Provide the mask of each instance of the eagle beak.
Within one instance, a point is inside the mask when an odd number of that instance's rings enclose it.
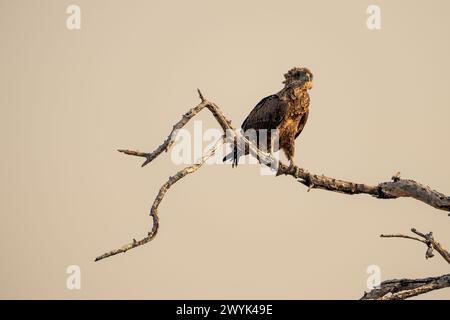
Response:
[[[313,88],[313,82],[312,81],[308,81],[306,85],[308,90]]]

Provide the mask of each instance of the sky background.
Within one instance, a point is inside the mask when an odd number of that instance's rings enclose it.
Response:
[[[431,277],[449,272],[449,265],[439,256],[425,261],[425,247],[411,240],[378,238],[380,233],[408,233],[412,226],[423,232],[433,231],[437,240],[450,247],[450,218],[443,212],[412,199],[378,200],[365,195],[350,196],[318,190],[309,191],[290,177],[261,176],[256,165],[241,165],[235,170],[229,165],[206,166],[173,187],[160,206],[160,230],[154,242],[95,264],[94,257],[146,235],[150,228],[149,209],[162,183],[183,166],[173,164],[169,154],[164,154],[143,169],[140,159],[117,153],[118,147],[150,151],[160,145],[182,114],[199,102],[195,88],[201,88],[205,96],[219,105],[235,125],[239,125],[260,99],[282,89],[283,74],[293,66],[307,66],[314,74],[309,120],[296,145],[296,162],[311,172],[372,185],[389,179],[396,171],[446,194],[450,193],[449,149],[450,89],[450,38],[449,1],[190,1],[60,1],[0,1],[0,142],[3,150],[0,159],[0,298],[63,299],[358,299],[366,289],[367,266],[379,265],[382,279]],[[81,7],[81,30],[66,29],[67,7],[73,3]],[[368,5],[377,4],[381,9],[381,30],[371,31],[366,26]],[[78,265],[81,269],[81,290],[67,290],[67,266]],[[218,127],[207,111],[198,116],[204,129]],[[449,288],[420,297],[450,299]]]

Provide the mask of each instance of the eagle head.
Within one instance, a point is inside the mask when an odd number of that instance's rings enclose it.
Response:
[[[297,84],[301,86],[305,86],[306,89],[311,89],[313,85],[312,82],[313,78],[313,74],[312,73],[308,68],[300,67],[295,67],[291,69],[285,74],[284,73],[285,81],[283,82],[286,86],[294,84]]]

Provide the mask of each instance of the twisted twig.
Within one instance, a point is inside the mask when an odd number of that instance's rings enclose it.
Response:
[[[220,145],[222,144],[223,138],[220,138],[215,144],[208,153],[203,156],[198,162],[179,171],[174,175],[170,177],[167,182],[163,184],[158,193],[154,201],[150,210],[150,215],[152,218],[152,228],[148,235],[142,239],[138,241],[134,239],[131,243],[125,245],[118,249],[112,250],[97,257],[94,261],[98,261],[103,259],[120,253],[124,253],[129,250],[134,248],[145,244],[153,240],[157,233],[159,228],[159,223],[158,208],[169,188],[173,185],[178,181],[188,175],[196,171],[210,158],[214,155]]]
[[[431,291],[448,287],[450,287],[450,274],[446,274],[438,277],[431,277],[420,279],[400,279],[388,280],[381,283],[380,286],[365,294],[361,299],[366,300],[402,300]],[[440,243],[434,239],[432,231],[425,235],[414,228],[410,230],[421,238],[419,238],[401,234],[382,234],[381,237],[388,238],[401,238],[414,240],[423,243],[427,246],[425,257],[428,259],[434,257],[433,250],[436,250],[450,265],[450,255],[448,251],[442,247]]]
[[[450,255],[448,251],[442,247],[440,243],[434,239],[433,233],[431,232],[424,234],[418,231],[414,227],[410,231],[417,235],[422,239],[401,234],[383,234],[379,237],[390,238],[402,238],[411,239],[419,241],[423,243],[428,247],[425,255],[426,259],[434,257],[433,250],[436,250],[450,265]]]
[[[391,181],[381,183],[375,186],[335,179],[322,175],[312,174],[297,166],[289,167],[266,153],[258,149],[256,145],[247,139],[235,129],[217,105],[205,99],[199,89],[198,91],[201,102],[186,113],[182,117],[173,127],[167,138],[157,149],[150,153],[121,149],[117,150],[128,155],[142,157],[146,159],[142,165],[143,167],[160,155],[163,151],[167,151],[173,144],[178,130],[185,126],[189,121],[205,108],[210,111],[223,130],[226,137],[231,137],[233,142],[237,142],[238,148],[247,148],[265,164],[278,170],[278,175],[290,175],[310,189],[321,189],[348,194],[367,194],[380,199],[390,199],[402,197],[412,197],[429,205],[445,211],[450,211],[450,198],[430,188],[411,180],[400,179],[398,175],[393,177]],[[111,251],[96,258],[96,261],[131,249],[151,241],[156,235],[159,223],[156,209],[170,186],[188,174],[196,171],[202,165],[197,163],[180,171],[172,177],[162,186],[154,203],[155,209],[152,208],[151,215],[153,219],[153,226],[148,236],[139,241],[135,240],[119,249]]]

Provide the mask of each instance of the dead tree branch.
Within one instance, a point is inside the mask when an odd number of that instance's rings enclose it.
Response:
[[[380,199],[392,199],[404,197],[409,197],[413,198],[438,209],[450,212],[450,197],[417,182],[413,180],[406,179],[402,179],[397,175],[392,177],[391,181],[379,183],[378,185],[370,185],[341,180],[316,174],[310,173],[306,170],[296,166],[290,167],[278,161],[266,153],[258,149],[253,143],[249,141],[234,128],[217,105],[205,99],[199,90],[201,103],[184,114],[181,120],[174,125],[172,131],[164,142],[154,151],[150,153],[145,153],[136,151],[119,149],[118,151],[129,155],[147,158],[141,166],[144,166],[160,155],[163,151],[167,151],[172,145],[179,129],[183,127],[196,115],[202,110],[206,108],[211,112],[223,130],[236,140],[237,145],[242,147],[249,148],[254,155],[258,155],[262,162],[273,168],[278,168],[278,175],[289,175],[296,179],[310,189],[320,189],[352,195],[357,194],[367,194]]]
[[[420,279],[398,279],[383,281],[378,288],[374,289],[363,295],[362,300],[401,300],[416,296],[435,290],[450,287],[450,274],[446,274],[438,277],[431,277]],[[417,241],[424,243],[427,247],[425,258],[428,259],[434,257],[433,250],[436,250],[450,265],[450,254],[439,242],[434,239],[432,232],[424,234],[413,228],[410,230],[419,237],[415,237],[401,234],[383,234],[379,237],[388,238],[402,238]]]
[[[150,214],[153,223],[151,231],[148,232],[147,236],[138,241],[134,239],[131,243],[125,245],[118,249],[112,250],[96,258],[95,261],[98,261],[103,259],[120,253],[124,253],[129,250],[134,248],[145,244],[153,240],[157,233],[159,228],[159,223],[158,208],[168,190],[173,185],[181,179],[190,174],[198,170],[207,160],[213,156],[223,141],[223,138],[220,138],[215,144],[208,153],[203,156],[198,162],[179,171],[174,175],[170,177],[167,181],[160,189],[156,197],[150,210]]]
[[[321,189],[329,191],[337,192],[351,195],[356,194],[367,194],[380,199],[392,199],[404,197],[410,197],[425,203],[435,208],[446,211],[450,211],[450,197],[421,184],[413,180],[405,179],[401,179],[397,176],[392,177],[392,181],[379,183],[378,185],[370,185],[340,180],[322,175],[312,174],[301,168],[297,167],[289,167],[280,163],[278,174],[290,175],[295,178],[301,183],[311,188]]]
[[[388,238],[404,238],[416,240],[421,242],[425,244],[428,248],[425,255],[426,259],[434,257],[433,250],[436,250],[450,265],[450,255],[448,251],[442,247],[440,243],[434,239],[433,233],[431,232],[424,234],[418,231],[414,228],[410,230],[421,238],[411,237],[406,235],[398,234],[383,234],[379,237]]]
[[[450,286],[450,274],[446,274],[438,277],[431,277],[420,279],[395,279],[381,282],[380,288],[374,289],[367,293],[365,293],[361,300],[402,300],[436,290],[445,288]]]
[[[277,170],[277,175],[289,175],[310,189],[320,189],[352,195],[357,194],[367,194],[379,199],[393,199],[403,197],[410,197],[423,202],[435,208],[450,212],[450,197],[412,180],[401,179],[398,175],[392,177],[392,181],[384,182],[374,185],[369,185],[330,178],[323,175],[312,174],[305,170],[295,166],[289,167],[268,154],[258,149],[255,144],[248,140],[238,131],[232,125],[217,105],[205,99],[202,93],[198,91],[201,102],[186,113],[182,117],[173,127],[165,141],[151,153],[120,149],[118,151],[129,155],[146,158],[142,165],[143,167],[152,161],[164,151],[168,151],[174,142],[177,132],[202,110],[206,108],[210,111],[224,132],[224,137],[196,163],[181,170],[172,176],[168,180],[160,189],[149,212],[152,219],[152,227],[147,236],[138,241],[134,240],[118,249],[112,250],[97,257],[95,262],[117,254],[122,253],[147,243],[154,239],[158,231],[159,225],[158,207],[171,186],[183,178],[199,169],[207,159],[213,156],[221,143],[235,143],[240,148],[248,148],[253,156],[257,156],[260,162]],[[449,274],[446,278],[430,278],[419,280],[410,280],[423,284],[410,289],[408,294],[416,295],[443,287],[443,283],[448,283]],[[437,243],[432,242],[430,246],[442,254]],[[374,290],[364,296],[369,298],[375,295]],[[429,240],[422,240],[418,238],[414,239],[425,243]],[[398,294],[395,290],[391,289],[391,293]],[[405,280],[392,280],[401,282]],[[412,294],[415,289],[417,294]]]

